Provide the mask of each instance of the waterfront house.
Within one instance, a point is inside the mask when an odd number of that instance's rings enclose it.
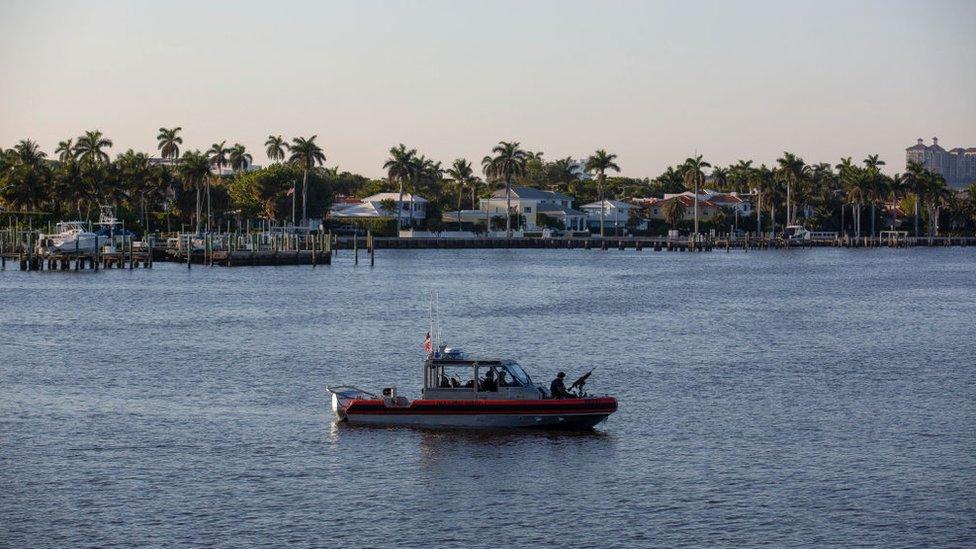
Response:
[[[609,227],[618,228],[625,227],[630,219],[631,212],[636,206],[627,202],[615,200],[605,199],[606,200],[594,202],[581,206],[580,209],[587,214],[587,224],[591,230],[598,230],[600,225],[601,213],[601,208],[603,211],[604,225],[605,229]]]
[[[747,195],[734,192],[728,193],[722,193],[706,189],[698,194],[699,212],[700,219],[707,220],[723,209],[730,210],[733,214],[737,212],[741,218],[754,213],[754,209]],[[682,193],[665,194],[663,198],[635,198],[633,202],[644,207],[647,211],[647,218],[652,219],[665,220],[664,207],[670,200],[679,199],[685,207],[684,221],[694,219],[694,193],[686,191]]]
[[[573,198],[557,192],[541,190],[529,187],[519,186],[511,186],[511,202],[513,213],[522,215],[525,220],[525,229],[529,231],[540,230],[545,227],[542,222],[545,217],[553,220],[564,229],[577,231],[585,230],[586,222],[586,214],[573,208]],[[498,189],[492,193],[490,198],[480,200],[480,210],[491,216],[504,218],[506,214],[507,202],[505,189]]]
[[[698,196],[707,200],[719,208],[725,208],[738,213],[740,217],[751,215],[753,211],[753,207],[747,195],[743,195],[736,192],[726,193],[722,193],[709,190],[706,190]],[[689,195],[693,197],[693,193],[685,193]]]
[[[382,203],[388,201],[396,204],[399,200],[399,193],[393,192],[376,193],[360,200],[354,199],[340,199],[331,207],[330,214],[331,219],[347,219],[394,218],[394,212],[386,209]],[[413,207],[413,219],[416,224],[426,219],[427,200],[421,196],[404,193],[402,208],[400,215],[401,221],[408,222],[411,217],[410,212]]]
[[[681,202],[684,206],[684,213],[682,220],[694,220],[694,193],[682,193],[680,194],[666,194],[664,198],[640,198],[634,199],[634,202],[644,207],[648,219],[666,221],[665,207],[670,201],[677,200]],[[720,209],[717,205],[703,198],[699,194],[699,220],[710,220]]]

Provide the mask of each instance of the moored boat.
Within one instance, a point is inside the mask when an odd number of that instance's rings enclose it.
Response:
[[[565,398],[554,398],[544,387],[535,384],[521,366],[513,360],[466,358],[460,351],[443,348],[437,352],[429,354],[423,365],[423,386],[421,398],[411,400],[399,395],[395,387],[384,388],[380,395],[352,386],[327,387],[332,396],[332,407],[338,419],[352,424],[397,425],[424,427],[591,429],[617,411],[617,400],[610,396],[590,396],[583,391],[588,374],[573,383]]]
[[[82,221],[68,221],[56,223],[55,233],[41,235],[41,241],[46,242],[49,248],[55,252],[67,254],[76,253],[91,253],[103,241],[98,235],[87,228],[87,223]]]

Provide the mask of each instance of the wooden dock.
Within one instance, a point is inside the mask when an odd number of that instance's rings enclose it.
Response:
[[[21,271],[69,271],[110,269],[114,268],[119,269],[152,268],[153,263],[152,254],[147,251],[130,251],[122,250],[112,253],[56,254],[41,252],[21,252],[17,253],[5,252],[0,255],[0,269],[6,269],[8,261],[17,265]]]
[[[193,237],[182,235],[175,246],[168,246],[153,238],[143,247],[128,240],[110,253],[98,252],[74,253],[52,253],[28,239],[15,245],[0,240],[0,269],[6,269],[9,261],[26,271],[76,271],[83,270],[151,268],[155,260],[182,263],[189,268],[193,265],[225,266],[330,265],[340,250],[349,251],[355,265],[361,260],[375,266],[375,250],[450,249],[518,249],[643,250],[681,252],[702,252],[742,250],[802,249],[820,247],[851,248],[890,248],[976,246],[976,237],[945,236],[941,237],[842,237],[798,242],[769,237],[725,238],[703,238],[696,242],[687,238],[645,237],[626,237],[498,238],[406,238],[362,236],[340,236],[324,233],[303,236],[285,235],[263,238],[247,233]]]

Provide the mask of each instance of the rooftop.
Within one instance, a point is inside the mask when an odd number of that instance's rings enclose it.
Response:
[[[555,204],[540,204],[538,207],[538,212],[547,214],[561,216],[559,215],[572,216],[582,216],[586,215],[584,212],[574,209]]]
[[[521,199],[536,200],[569,200],[572,198],[557,192],[541,190],[530,187],[520,186],[512,186],[511,191],[512,195]],[[505,189],[498,189],[492,193],[492,198],[505,197]]]
[[[626,209],[634,208],[633,204],[616,200],[606,199],[602,201],[603,207],[609,208]],[[582,209],[597,209],[601,208],[601,201],[591,202],[580,207]]]
[[[385,192],[372,195],[362,199],[363,202],[379,202],[385,200],[391,199],[395,201],[399,201],[400,195],[396,192]],[[403,193],[403,200],[405,202],[411,201],[418,203],[428,202],[426,199],[419,195],[413,195],[409,193]]]

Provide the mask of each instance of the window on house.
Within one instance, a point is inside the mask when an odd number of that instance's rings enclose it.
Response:
[[[524,210],[527,214],[532,212],[532,211],[531,207],[525,207],[525,209]]]

